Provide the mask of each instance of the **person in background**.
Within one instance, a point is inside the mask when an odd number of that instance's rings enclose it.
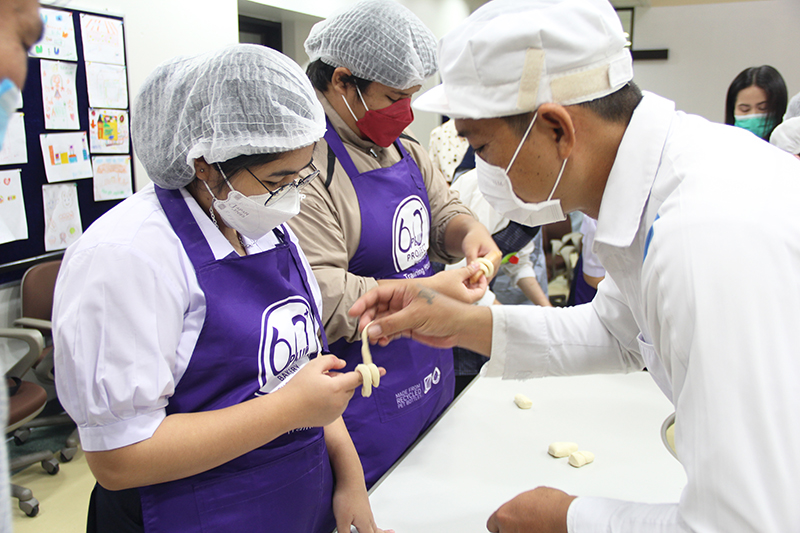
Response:
[[[16,109],[20,99],[20,91],[24,86],[27,75],[28,52],[40,39],[43,33],[43,24],[39,14],[39,0],[1,0],[0,5],[0,149],[2,147],[9,121]],[[6,448],[6,438],[0,444],[0,532],[11,532],[11,500],[9,488],[8,456]],[[5,377],[0,388],[0,423],[7,428],[8,418],[8,396]]]
[[[679,501],[657,504],[569,494],[546,486],[522,493],[500,507],[486,522],[489,532],[603,532],[800,531],[800,462],[785,455],[800,448],[800,364],[796,335],[800,303],[800,227],[800,166],[794,158],[749,133],[675,110],[674,102],[640,90],[633,82],[633,62],[619,18],[608,0],[493,0],[480,7],[439,42],[442,83],[416,99],[415,108],[454,116],[457,128],[475,150],[480,189],[497,211],[514,220],[531,224],[564,219],[564,213],[578,210],[598,220],[594,249],[607,272],[592,303],[559,309],[531,306],[469,306],[423,287],[378,287],[357,301],[351,312],[374,341],[384,345],[400,334],[442,346],[459,345],[490,356],[486,377],[519,378],[641,371],[644,367],[676,409],[675,446],[688,480]],[[742,272],[759,272],[759,290],[741,291]],[[726,228],[710,238],[708,228]]]
[[[466,139],[457,135],[455,128],[454,121],[449,120],[431,130],[429,142],[429,154],[434,166],[440,170],[448,183],[452,183],[458,176],[456,171],[474,168],[474,156],[470,152],[469,145]],[[463,164],[466,156],[472,161],[471,166],[465,168]]]
[[[582,235],[580,256],[576,265],[567,303],[568,306],[578,305],[589,302],[593,299],[596,294],[598,285],[605,275],[605,271],[599,259],[592,249],[598,221],[584,214],[579,231]]]
[[[778,127],[777,125],[770,138],[770,143],[800,159],[800,116],[784,120]]]
[[[784,79],[776,69],[768,65],[746,68],[736,76],[728,88],[725,106],[725,123],[743,128],[768,141],[773,130],[781,121],[787,107],[788,94]]]
[[[90,532],[151,532],[240,531],[329,533],[334,527],[347,532],[353,523],[361,533],[376,532],[359,461],[340,415],[362,380],[359,373],[339,373],[345,362],[329,354],[321,324],[319,288],[295,237],[284,223],[299,211],[300,190],[319,175],[312,161],[314,146],[325,130],[324,112],[301,68],[289,58],[264,46],[242,44],[199,55],[175,58],[162,64],[144,81],[132,112],[132,133],[140,159],[153,182],[101,217],[66,252],[56,284],[53,313],[56,377],[60,400],[78,426],[87,461],[98,482],[92,493],[87,527]]]
[[[541,228],[524,226],[511,221],[497,213],[486,200],[478,189],[477,172],[473,169],[465,172],[453,181],[451,188],[459,193],[461,199],[487,228],[503,254],[500,270],[490,284],[490,288],[476,305],[497,305],[520,302],[506,300],[510,297],[514,300],[517,293],[529,303],[534,305],[551,306],[547,295],[538,282],[531,258],[538,257],[533,248],[536,241],[541,246]],[[487,356],[459,347],[454,347],[454,365],[456,376],[456,396],[479,374],[481,368],[488,360]],[[462,266],[463,262],[446,267],[452,269]],[[497,293],[491,288],[497,288],[501,284]],[[544,263],[543,255],[540,262]],[[509,285],[513,285],[513,291]]]
[[[311,184],[299,215],[290,221],[319,282],[323,299],[323,322],[334,353],[346,360],[349,371],[362,361],[358,321],[346,313],[356,299],[375,286],[420,283],[439,288],[470,302],[484,294],[487,282],[483,275],[474,283],[463,283],[475,270],[474,260],[498,249],[488,232],[456,198],[422,146],[405,132],[414,117],[409,102],[425,80],[437,71],[436,42],[430,30],[409,10],[393,0],[367,0],[314,25],[304,45],[311,62],[306,69],[327,116],[327,133],[314,152],[322,178]],[[373,485],[454,399],[453,350],[427,347],[408,338],[388,348],[377,348],[372,355],[376,363],[385,366],[387,375],[367,399],[356,394],[343,416],[364,468],[368,488]],[[453,272],[442,272],[432,276],[431,259],[450,264],[465,256],[471,265]]]

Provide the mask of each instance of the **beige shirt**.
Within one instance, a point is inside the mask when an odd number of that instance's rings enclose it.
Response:
[[[301,212],[288,223],[297,236],[303,250],[311,265],[320,287],[323,301],[323,322],[330,343],[343,337],[352,342],[358,339],[357,320],[346,315],[354,302],[369,290],[377,286],[376,279],[353,275],[348,272],[348,266],[359,245],[361,233],[361,217],[357,196],[349,177],[339,163],[335,165],[330,183],[326,186],[328,174],[328,144],[321,138],[314,151],[314,164],[321,172],[320,176],[302,191],[305,196],[301,204]],[[416,142],[402,139],[403,146],[416,161],[425,182],[429,199],[431,223],[429,256],[432,260],[447,263],[458,261],[462,257],[449,255],[444,248],[445,232],[448,222],[458,214],[473,215],[459,200],[457,193],[451,192],[441,172],[434,167],[424,148]],[[394,145],[384,149],[368,140],[361,139],[348,127],[321,92],[316,92],[325,109],[326,114],[341,139],[356,167],[360,172],[389,167],[400,161],[401,155]]]

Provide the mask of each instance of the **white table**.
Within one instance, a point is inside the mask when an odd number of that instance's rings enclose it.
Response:
[[[575,495],[593,495],[654,503],[677,502],[686,479],[683,469],[662,444],[659,430],[665,418],[673,412],[673,407],[646,373],[636,374],[558,377],[517,381],[478,377],[428,433],[372,490],[370,501],[379,527],[395,529],[399,533],[486,532],[485,521],[500,505],[522,492],[543,485],[554,487]],[[572,441],[597,456],[593,463],[578,469],[569,466],[566,458],[556,459],[547,454],[548,445],[555,441]],[[521,411],[512,401],[516,393],[524,394],[533,401],[533,408]]]

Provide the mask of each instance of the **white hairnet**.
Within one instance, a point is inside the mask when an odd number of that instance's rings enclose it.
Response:
[[[800,117],[796,117],[785,120],[774,129],[770,137],[770,143],[785,151],[795,155],[800,154]]]
[[[799,93],[792,97],[788,104],[786,112],[783,118],[784,121],[788,119],[796,117],[800,117],[800,93]]]
[[[315,24],[305,42],[305,49],[312,62],[319,59],[334,67],[346,67],[357,77],[371,81],[375,81],[396,89],[405,89],[420,84],[437,71],[436,40],[432,32],[408,9],[392,0],[364,0],[344,12]]]
[[[216,51],[195,56],[173,58],[160,66],[144,81],[132,113],[132,134],[138,155],[152,180],[162,188],[175,189],[187,185],[194,177],[194,160],[201,157],[208,163],[221,162],[243,155],[286,152],[312,144],[325,134],[325,114],[306,75],[293,60],[274,50],[259,45],[237,44]]]

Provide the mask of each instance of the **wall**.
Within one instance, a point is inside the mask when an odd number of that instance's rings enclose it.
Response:
[[[238,42],[238,16],[235,0],[98,0],[52,1],[42,0],[42,5],[62,6],[74,9],[124,16],[129,92],[132,101],[145,78],[158,64],[176,55],[200,52]],[[0,327],[8,327],[13,320],[19,316],[19,284],[13,283],[0,286]],[[134,169],[137,190],[149,182],[143,167],[136,159]]]
[[[201,52],[238,42],[238,16],[235,0],[76,0],[67,2],[42,0],[42,4],[64,5],[72,9],[91,11],[101,14],[106,13],[124,17],[129,92],[132,103],[143,81],[158,64],[174,56]],[[139,160],[134,160],[137,190],[149,182]]]
[[[747,67],[770,64],[780,71],[786,81],[790,97],[800,91],[800,63],[798,55],[800,20],[800,2],[796,0],[758,0],[699,5],[664,7],[635,7],[634,28],[634,49],[669,48],[669,59],[664,61],[638,61],[634,63],[635,78],[640,86],[676,101],[678,108],[720,122],[724,121],[724,105],[727,88],[735,76]]]

